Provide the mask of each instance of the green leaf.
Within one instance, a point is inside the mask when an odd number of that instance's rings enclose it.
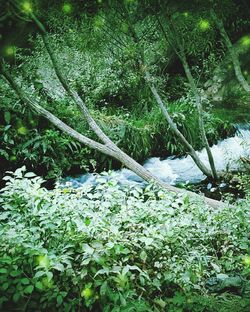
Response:
[[[63,300],[63,299],[62,295],[58,295],[57,298],[57,304],[60,305],[62,304]]]
[[[8,289],[9,285],[9,282],[5,282],[2,286],[3,287],[1,287],[3,291],[4,289],[4,291]]]
[[[32,285],[27,286],[24,290],[24,294],[25,293],[31,294],[33,292],[34,288],[34,286]]]
[[[86,226],[89,226],[91,222],[91,219],[90,218],[86,218],[84,222]]]
[[[147,256],[146,252],[144,250],[140,253],[140,257],[143,262],[146,262]]]
[[[16,271],[11,271],[10,274],[12,277],[16,277],[20,275],[21,275],[22,272],[18,270],[14,270]]]
[[[4,274],[8,272],[8,270],[4,268],[0,268],[0,274]]]
[[[40,290],[43,290],[43,284],[39,281],[35,283],[35,287]]]
[[[34,277],[37,278],[42,277],[40,276],[46,275],[46,272],[44,271],[40,271],[36,272],[36,273]]]
[[[51,272],[46,272],[46,274],[49,282],[50,281],[51,281],[53,277],[53,273]]]
[[[61,272],[65,271],[64,270],[64,268],[63,264],[59,263],[58,263],[54,265],[53,268]]]
[[[180,293],[178,292],[177,292],[172,299],[172,302],[177,305],[181,305],[186,301],[186,297]]]
[[[105,295],[108,289],[108,285],[107,281],[104,281],[101,286],[100,289],[100,295],[103,296]]]
[[[31,178],[36,177],[36,174],[32,172],[28,172],[23,176],[26,178]]]
[[[9,124],[11,119],[11,115],[10,112],[6,111],[4,114],[4,118],[7,124]]]
[[[166,306],[166,302],[164,301],[160,298],[156,299],[153,301],[161,307],[161,308],[165,308]]]
[[[30,283],[29,279],[27,278],[22,278],[21,281],[22,284],[27,285]]]
[[[20,293],[15,293],[13,296],[13,300],[16,304],[19,300],[20,298]]]
[[[183,202],[186,206],[187,205],[191,202],[190,201],[189,195],[186,195],[183,200]]]

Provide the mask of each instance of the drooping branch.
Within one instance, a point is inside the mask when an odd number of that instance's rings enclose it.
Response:
[[[236,77],[238,81],[245,91],[249,93],[250,91],[250,86],[242,73],[238,54],[231,41],[226,31],[222,21],[217,15],[213,9],[211,9],[210,13],[213,20],[219,31],[222,38],[223,38],[227,48],[230,54],[234,69]]]

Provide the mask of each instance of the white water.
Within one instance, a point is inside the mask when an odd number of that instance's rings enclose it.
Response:
[[[172,156],[162,160],[156,157],[151,158],[145,162],[144,167],[162,180],[173,185],[177,183],[198,183],[205,179],[205,177],[195,164],[190,156],[178,158]],[[236,170],[240,168],[240,157],[250,157],[250,132],[249,128],[240,126],[238,129],[234,137],[227,138],[219,142],[211,147],[212,155],[213,153],[216,169],[219,171],[232,170]],[[112,171],[109,176],[115,179],[122,184],[132,184],[143,183],[143,180],[131,171],[126,169],[116,171]],[[96,184],[96,174],[86,174],[75,178],[69,177],[64,180],[71,182],[73,187],[78,187],[86,183]],[[197,152],[197,153],[201,160],[209,167],[208,160],[205,149]]]

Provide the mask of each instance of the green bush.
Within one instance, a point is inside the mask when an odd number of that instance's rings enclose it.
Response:
[[[0,307],[3,311],[125,311],[228,311],[235,306],[238,311],[248,311],[250,301],[246,298],[242,299],[241,295],[246,297],[249,286],[249,228],[247,217],[249,210],[249,203],[242,201],[241,206],[227,207],[215,210],[205,205],[203,201],[194,202],[186,195],[178,196],[168,193],[149,185],[144,189],[136,187],[121,187],[110,176],[98,176],[99,184],[95,186],[86,185],[78,189],[72,189],[69,184],[66,188],[57,187],[51,192],[40,186],[44,180],[21,168],[3,178],[7,181],[5,188],[0,191]],[[212,285],[221,280],[224,287],[217,285],[217,290],[211,294],[207,285]],[[218,291],[224,292],[226,288],[228,294],[214,295]]]

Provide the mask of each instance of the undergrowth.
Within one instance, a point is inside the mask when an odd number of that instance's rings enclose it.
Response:
[[[49,191],[42,187],[43,179],[21,168],[5,177],[7,183],[5,188],[1,190],[0,205],[0,304],[2,311],[168,311],[172,312],[183,311],[212,311],[249,311],[249,279],[250,273],[249,236],[249,202],[243,201],[237,206],[225,206],[217,210],[206,205],[202,199],[194,202],[186,195],[178,196],[149,185],[144,189],[136,187],[122,187],[110,177],[99,176],[97,186],[86,185],[74,190],[70,185]]]

